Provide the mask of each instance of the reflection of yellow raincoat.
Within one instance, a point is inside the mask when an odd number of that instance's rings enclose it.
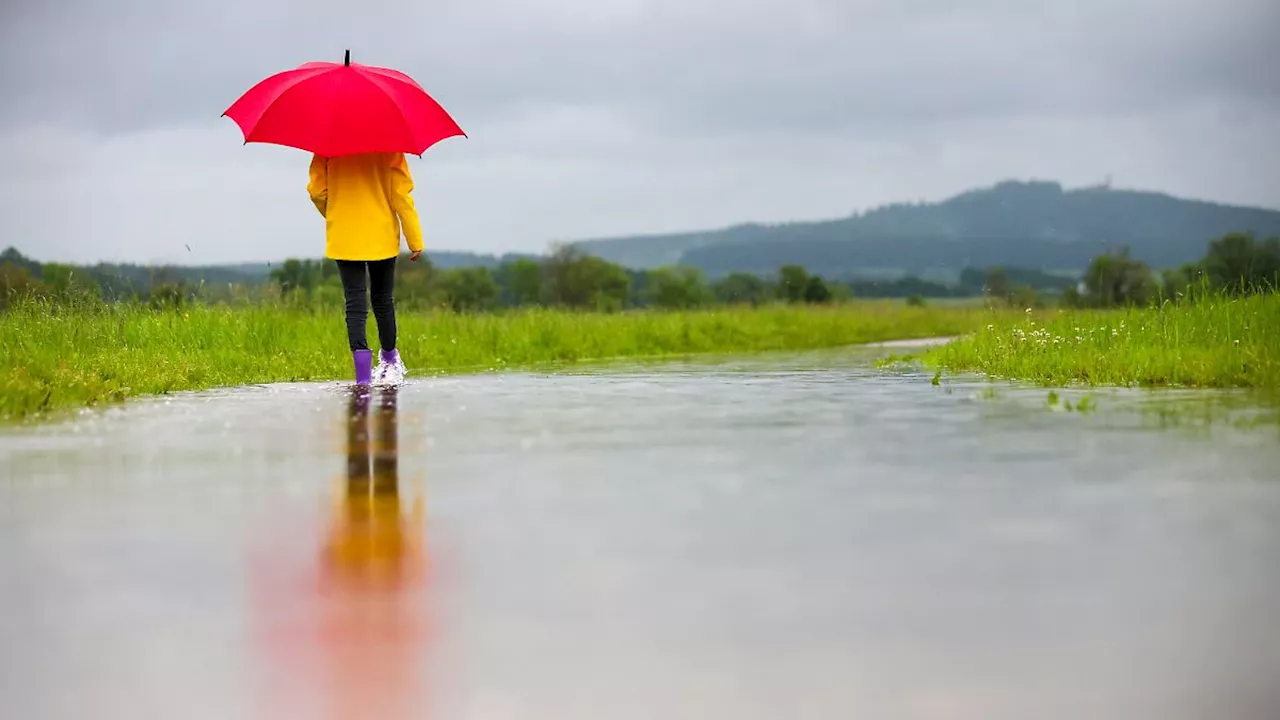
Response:
[[[425,554],[419,531],[425,517],[423,501],[414,502],[408,513],[403,513],[401,499],[396,491],[377,491],[371,494],[353,489],[343,498],[325,557],[326,586],[330,583],[350,592],[389,592],[413,586],[420,580]]]
[[[326,221],[326,258],[349,260],[379,260],[398,256],[402,229],[410,251],[422,251],[423,243],[419,220],[412,197],[413,181],[403,153],[372,153],[328,158],[315,155],[311,161],[308,191],[312,201]]]

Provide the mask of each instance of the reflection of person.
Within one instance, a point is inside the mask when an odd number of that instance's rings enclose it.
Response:
[[[254,677],[263,691],[262,708],[255,718],[421,718],[431,702],[422,669],[430,627],[424,502],[415,481],[410,482],[399,461],[397,388],[353,388],[337,419],[345,424],[344,466],[331,513],[323,522],[318,535],[299,535],[287,517],[273,525],[273,536],[252,557],[250,585],[251,619],[262,658]],[[295,557],[300,541],[310,561]]]
[[[336,261],[344,290],[348,343],[353,355],[357,385],[398,384],[406,371],[398,353],[393,295],[395,266],[402,231],[411,253],[410,261],[418,261],[424,248],[418,215],[411,194],[414,184],[403,152],[328,157],[313,155],[307,192],[326,223],[326,257]],[[381,349],[377,368],[371,368],[372,352],[367,344],[366,331],[370,290]]]
[[[328,549],[327,564],[332,580],[356,590],[393,590],[411,578],[420,550],[412,534],[406,532],[407,526],[419,526],[422,510],[420,502],[415,504],[408,521],[403,517],[398,476],[397,393],[394,388],[386,388],[380,393],[373,419],[374,434],[370,436],[368,409],[371,394],[358,389],[352,392],[347,433],[347,482],[338,523]]]
[[[416,689],[414,659],[422,642],[423,610],[411,591],[423,577],[424,556],[420,535],[422,508],[418,501],[405,518],[399,490],[396,390],[388,387],[379,394],[370,426],[370,392],[356,388],[351,397],[347,438],[347,479],[344,495],[322,559],[322,651],[332,675],[324,684],[330,692],[332,717],[409,717],[408,696]]]

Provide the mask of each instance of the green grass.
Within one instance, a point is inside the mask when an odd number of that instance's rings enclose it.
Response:
[[[14,420],[48,412],[123,400],[133,396],[267,382],[347,380],[353,375],[341,310],[295,308],[279,305],[190,307],[184,311],[154,310],[128,305],[95,305],[74,309],[33,302],[0,313],[0,419]],[[542,309],[493,314],[463,315],[444,312],[399,312],[399,347],[413,375],[447,372],[469,372],[628,357],[826,348],[866,342],[960,334],[973,331],[986,321],[987,313],[976,309],[909,307],[898,301],[860,301],[828,307],[723,308],[680,313],[636,312],[614,314],[574,313]],[[376,345],[376,334],[371,318],[369,340]]]
[[[1188,304],[1166,304],[1153,308],[1095,311],[1073,310],[1032,310],[1015,319],[1008,315],[994,317],[973,335],[923,354],[923,363],[947,371],[976,371],[1000,378],[1028,380],[1045,385],[1181,386],[1192,387],[1280,389],[1280,295],[1271,294],[1239,298],[1211,298]]]

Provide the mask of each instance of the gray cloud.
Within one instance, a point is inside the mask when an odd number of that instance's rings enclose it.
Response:
[[[207,260],[314,254],[316,227],[299,190],[306,162],[296,151],[239,145],[237,133],[219,113],[265,74],[351,49],[356,60],[397,67],[419,79],[457,118],[471,138],[447,141],[414,166],[432,248],[540,249],[553,238],[836,215],[879,202],[944,195],[1014,174],[1088,183],[1111,171],[1135,185],[1228,201],[1280,205],[1279,81],[1271,69],[1280,10],[1272,0],[1076,0],[1069,2],[906,0],[749,0],[731,3],[707,0],[452,0],[421,3],[397,0],[278,2],[227,0],[216,3],[55,1],[6,3],[0,11],[0,144],[20,172],[0,181],[0,212],[15,243],[38,256],[171,257],[175,231],[196,239]],[[47,220],[71,212],[87,247]]]
[[[471,119],[539,103],[614,106],[678,127],[806,129],[874,124],[885,119],[931,123],[946,115],[995,115],[1013,112],[1132,112],[1200,99],[1275,103],[1280,96],[1280,78],[1267,62],[1280,22],[1280,8],[1267,0],[1237,0],[1215,5],[1196,0],[1075,0],[1069,4],[990,0],[980,2],[807,0],[725,3],[710,0],[521,2],[498,0],[440,3],[368,2],[356,13],[350,0],[270,3],[244,0],[191,4],[153,0],[81,1],[27,4],[7,13],[0,57],[11,102],[1,112],[8,123],[56,118],[108,130],[131,130],[214,117],[257,78],[311,59],[339,58],[344,47],[354,46],[357,59],[404,68]]]

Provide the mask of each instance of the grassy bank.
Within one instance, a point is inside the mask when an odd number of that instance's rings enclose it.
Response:
[[[100,305],[71,309],[29,303],[0,314],[0,418],[22,418],[38,412],[116,401],[139,395],[254,383],[348,379],[352,373],[340,309],[312,310],[275,305],[240,307],[194,307],[179,311]],[[863,301],[827,307],[724,308],[684,313],[639,312],[612,314],[582,314],[539,309],[498,314],[400,313],[400,349],[413,374],[497,369],[610,358],[715,352],[745,352],[832,347],[856,343],[956,334],[972,331],[986,322],[987,313],[977,309],[910,307],[898,302]],[[377,341],[371,318],[370,340]]]
[[[924,363],[948,371],[975,371],[1002,378],[1031,380],[1047,385],[1085,384],[1280,389],[1280,294],[1238,298],[1214,298],[1191,304],[1168,304],[1155,308],[1096,311],[1070,310],[1036,310],[1017,317],[994,318],[974,335],[924,354]]]

